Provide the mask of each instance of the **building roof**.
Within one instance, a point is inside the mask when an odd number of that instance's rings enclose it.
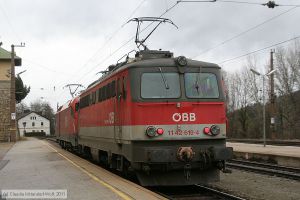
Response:
[[[11,52],[8,51],[0,47],[0,60],[11,60]],[[21,63],[22,59],[21,58],[15,55],[15,66],[21,66],[22,62]]]
[[[19,121],[21,119],[33,113],[49,121],[51,121],[45,117],[41,115],[36,112],[32,111],[29,111],[31,112],[20,114],[22,115],[18,116],[17,120]]]

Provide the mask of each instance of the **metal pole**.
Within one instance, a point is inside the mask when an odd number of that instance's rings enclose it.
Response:
[[[275,100],[274,83],[274,73],[273,73],[271,74],[270,75],[270,121],[271,135],[272,139],[274,139],[276,138],[275,125]],[[271,50],[270,55],[270,72],[274,70],[274,62],[273,55],[275,51],[276,50]]]
[[[25,43],[21,43],[21,45],[11,45],[11,102],[10,107],[11,117],[11,121],[10,126],[11,124],[11,129],[10,133],[9,140],[12,141],[16,142],[19,138],[19,135],[17,131],[16,111],[16,105],[15,86],[15,47],[25,47]],[[14,137],[11,136],[15,135],[14,136]]]
[[[14,45],[11,45],[11,80],[11,102],[10,106],[11,120],[11,128],[9,136],[9,141],[14,141],[17,139],[16,130],[16,119],[13,119],[13,116],[15,116],[16,107],[15,96],[15,60]],[[14,133],[14,137],[13,135]]]
[[[263,81],[263,90],[262,88],[263,96],[263,142],[265,148],[266,146],[266,134],[265,119],[265,75],[262,75]]]

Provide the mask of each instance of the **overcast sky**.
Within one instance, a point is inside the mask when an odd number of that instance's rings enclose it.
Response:
[[[26,70],[21,76],[25,84],[31,86],[31,92],[23,102],[28,103],[41,98],[50,102],[54,109],[57,102],[61,105],[71,98],[67,88],[63,90],[63,86],[69,83],[79,83],[86,86],[100,76],[95,73],[105,69],[108,65],[116,63],[119,58],[136,47],[133,40],[121,48],[119,48],[135,35],[135,23],[124,25],[130,17],[159,16],[177,2],[173,0],[85,0],[0,0],[0,39],[3,43],[2,47],[10,51],[10,44],[26,43],[26,48],[16,48],[17,55],[21,57],[24,64],[16,69],[16,73]],[[158,28],[146,43],[150,49],[171,50],[176,56],[183,55],[187,57],[220,64],[227,72],[241,69],[247,61],[246,57],[223,63],[223,61],[245,54],[300,35],[300,7],[281,6],[273,9],[258,5],[218,2],[213,3],[179,3],[162,17],[170,18],[179,28],[167,24]],[[252,55],[257,59],[261,71],[268,61],[270,48]],[[219,45],[223,42],[274,17],[274,19],[226,43]],[[289,5],[300,5],[300,0],[276,0],[276,4]],[[248,0],[247,2],[265,3],[265,0]]]

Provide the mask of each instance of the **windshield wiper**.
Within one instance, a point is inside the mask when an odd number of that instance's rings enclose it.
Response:
[[[169,88],[169,86],[165,77],[164,73],[162,71],[161,67],[159,67],[159,70],[161,74],[162,78],[163,81],[166,89],[168,90]]]
[[[199,72],[197,73],[196,80],[194,86],[197,91],[198,95],[200,94],[200,90],[202,94],[201,86],[200,88],[200,83],[201,69],[201,65],[199,68]]]

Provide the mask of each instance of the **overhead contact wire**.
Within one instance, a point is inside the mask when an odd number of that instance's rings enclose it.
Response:
[[[218,63],[219,64],[224,64],[224,63],[232,61],[246,56],[256,53],[261,51],[266,50],[273,47],[278,46],[285,43],[290,42],[292,41],[300,38],[300,34],[299,36],[297,36],[293,38],[287,40],[274,44],[268,46],[254,51],[252,51],[248,53],[238,56],[234,57],[235,58],[228,59]]]
[[[98,53],[102,51],[111,40],[121,31],[122,28],[123,30],[124,24],[122,24],[121,27],[120,27],[114,32],[113,33],[99,49],[94,53],[92,57],[89,58],[87,62],[83,65],[77,73],[81,71]],[[133,11],[130,15],[129,18],[134,15],[134,14],[142,5],[146,0],[143,0]],[[86,73],[78,79],[76,80],[80,80],[85,76],[93,70],[93,69],[89,71],[88,72],[88,73]],[[58,96],[59,99],[64,92],[63,90]],[[59,83],[58,85],[60,85]]]
[[[295,6],[295,7],[289,9],[279,14],[264,21],[263,22],[243,31],[232,37],[223,41],[216,45],[203,51],[198,55],[193,58],[195,58],[206,53],[219,47],[235,39],[240,37],[241,36],[251,31],[256,29],[261,26],[272,21],[277,18],[293,10],[298,7]]]
[[[124,25],[125,24],[121,25],[116,31],[114,31],[111,35],[98,50],[94,53],[80,69],[77,73],[78,73],[82,70],[86,68],[83,68],[100,52],[104,51],[103,50],[112,39],[123,29]],[[146,0],[143,0],[131,13],[129,18],[137,11]]]
[[[102,60],[97,64],[90,70],[82,76],[79,80],[80,80],[95,69],[97,67],[100,65],[112,56],[124,47],[130,42],[135,39],[135,36],[132,37],[128,40],[115,50],[109,55]],[[179,2],[180,2],[182,1],[177,1],[176,3],[164,11],[159,17],[162,17],[163,16],[170,11],[175,7],[177,6]],[[141,33],[150,27],[154,22],[151,22],[151,23],[141,30]]]

